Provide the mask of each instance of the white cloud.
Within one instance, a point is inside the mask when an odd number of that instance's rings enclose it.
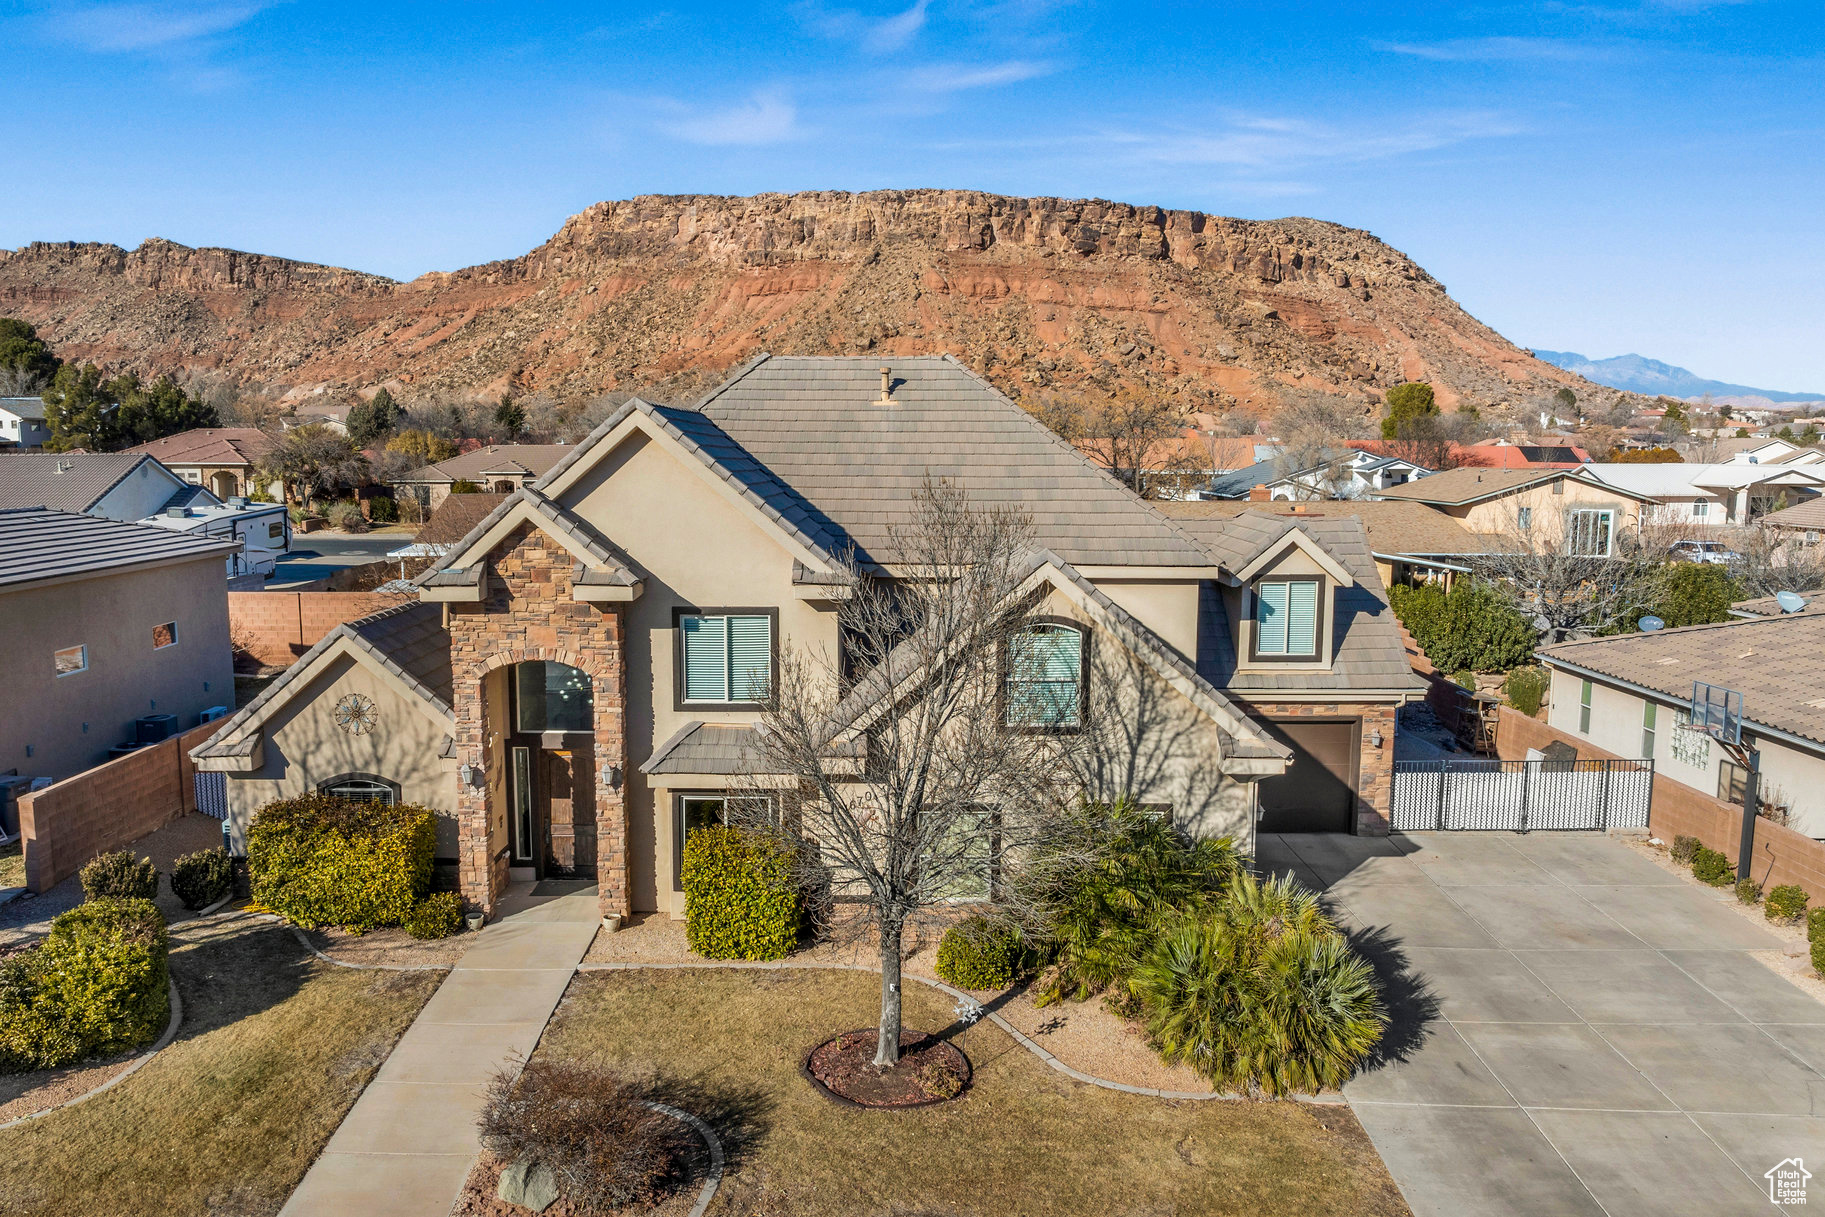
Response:
[[[757,93],[746,101],[724,109],[692,113],[681,113],[679,117],[658,124],[661,130],[679,139],[706,145],[760,145],[784,142],[802,136],[796,105],[781,91],[769,90]],[[684,107],[672,103],[676,109],[683,111]]]
[[[1024,60],[1009,60],[992,64],[935,64],[909,69],[899,77],[909,88],[926,93],[947,93],[1009,84],[1036,78],[1054,71],[1053,65],[1042,61]]]
[[[852,10],[827,10],[814,3],[799,4],[796,9],[800,21],[813,31],[829,39],[854,43],[863,50],[874,52],[898,50],[910,43],[925,26],[930,0],[915,0],[911,7],[884,18],[870,17]]]
[[[1097,138],[1112,151],[1134,160],[1159,164],[1219,165],[1242,170],[1278,171],[1316,163],[1362,163],[1417,154],[1471,141],[1519,134],[1523,127],[1502,115],[1482,111],[1417,117],[1397,127],[1343,127],[1301,119],[1256,115],[1234,115],[1213,130],[1109,131]]]
[[[168,50],[231,30],[249,21],[269,4],[256,3],[182,5],[130,3],[62,7],[40,14],[39,27],[51,37],[97,52],[124,52]]]
[[[1587,43],[1558,38],[1492,36],[1488,37],[1453,39],[1427,43],[1395,42],[1372,43],[1375,50],[1437,61],[1535,62],[1544,61],[1580,61],[1604,57],[1610,53],[1608,49]]]

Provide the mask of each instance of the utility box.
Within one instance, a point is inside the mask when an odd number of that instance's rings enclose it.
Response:
[[[154,714],[140,717],[136,721],[136,742],[140,745],[147,745],[161,742],[178,734],[177,716],[170,714]]]

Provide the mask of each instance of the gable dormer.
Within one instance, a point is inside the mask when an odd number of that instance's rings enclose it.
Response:
[[[1290,527],[1232,573],[1227,598],[1230,602],[1238,669],[1329,669],[1334,661],[1334,625],[1338,590],[1353,587],[1356,581],[1331,553],[1297,526]]]

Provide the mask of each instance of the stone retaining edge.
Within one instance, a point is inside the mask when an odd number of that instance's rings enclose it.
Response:
[[[90,1099],[110,1089],[137,1071],[174,1040],[182,1020],[183,1011],[182,1000],[174,980],[168,975],[170,1015],[166,1029],[158,1041],[117,1074],[88,1091],[50,1107],[18,1117],[0,1125],[0,1130],[12,1128]]]
[[[711,1155],[710,1169],[698,1199],[687,1217],[704,1217],[722,1179],[725,1161],[724,1152],[720,1141],[708,1124],[695,1115],[678,1108],[651,1100],[643,1100],[644,1104],[651,1109],[690,1125],[704,1141]]]

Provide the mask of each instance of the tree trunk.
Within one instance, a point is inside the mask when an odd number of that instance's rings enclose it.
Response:
[[[881,965],[881,1011],[875,1065],[885,1067],[894,1065],[898,1062],[902,1022],[901,953],[902,926],[883,922],[880,931]]]

